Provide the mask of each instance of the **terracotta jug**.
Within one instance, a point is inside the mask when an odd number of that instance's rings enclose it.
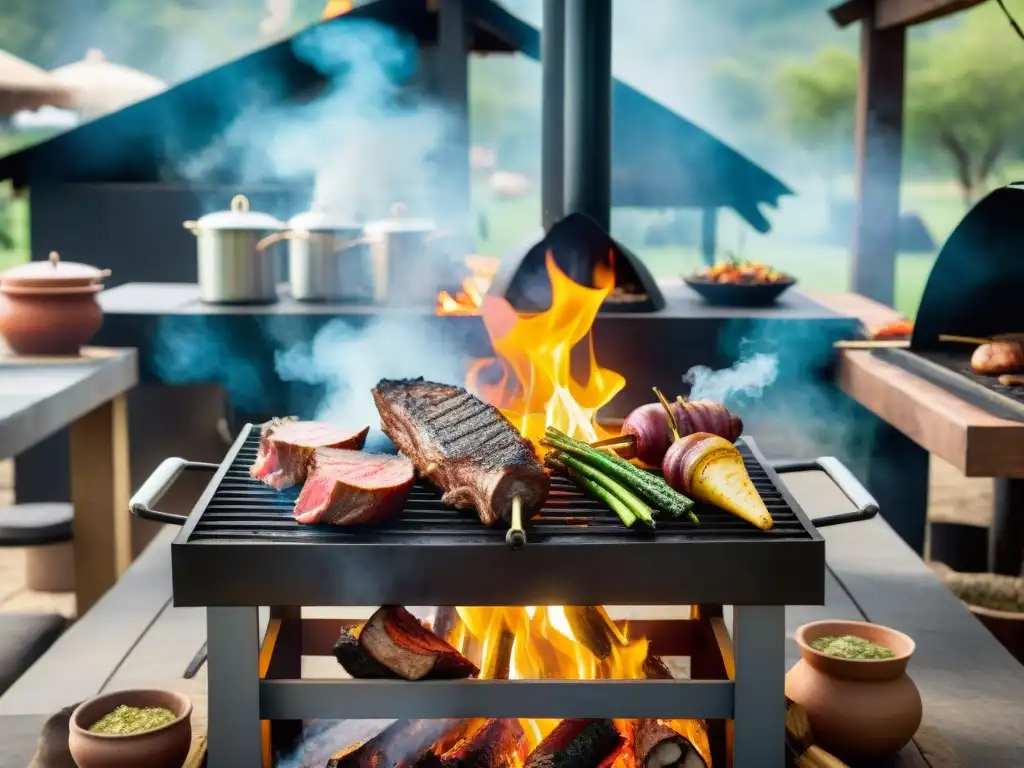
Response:
[[[915,647],[913,640],[901,632],[872,623],[849,621],[820,621],[801,626],[794,635],[803,657],[786,675],[786,697],[805,708],[815,744],[843,759],[850,760],[878,758],[895,754],[907,744],[916,732],[922,720],[922,701],[916,686],[906,673],[906,667]],[[811,643],[821,637],[852,635],[892,650],[895,656],[887,659],[853,660],[829,656],[813,649]]]
[[[25,355],[77,355],[81,347],[89,341],[102,324],[103,314],[96,295],[103,289],[100,281],[111,273],[86,265],[61,261],[54,251],[47,262],[31,262],[0,273],[0,334],[15,353]]]

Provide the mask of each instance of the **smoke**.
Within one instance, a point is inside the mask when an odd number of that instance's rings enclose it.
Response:
[[[774,355],[758,353],[749,358],[741,360],[731,367],[723,370],[713,370],[705,366],[694,366],[683,377],[683,381],[690,384],[690,400],[705,399],[727,404],[730,398],[737,394],[752,398],[760,397],[765,388],[769,386],[776,380],[778,373],[778,358]]]
[[[464,348],[457,335],[450,332],[441,333],[419,320],[398,315],[389,315],[373,319],[369,325],[356,328],[339,319],[330,322],[318,331],[311,341],[299,343],[277,352],[274,361],[275,373],[282,380],[323,386],[323,397],[314,418],[359,427],[377,424],[380,419],[370,392],[381,378],[406,378],[420,376],[442,382],[461,383],[465,375]]]
[[[359,221],[370,215],[385,215],[394,202],[403,202],[409,210],[439,216],[437,193],[445,175],[435,160],[451,138],[452,117],[449,112],[418,89],[413,77],[420,65],[417,42],[393,28],[370,21],[345,19],[312,27],[291,40],[294,56],[324,76],[328,85],[318,96],[302,103],[298,94],[285,103],[275,103],[269,90],[250,79],[231,96],[251,104],[208,147],[190,156],[175,171],[186,179],[200,184],[229,161],[243,185],[303,178],[315,178],[313,205]],[[274,84],[279,72],[266,72],[266,80]]]

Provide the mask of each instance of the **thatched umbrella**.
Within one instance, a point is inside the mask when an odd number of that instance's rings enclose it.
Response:
[[[0,50],[0,116],[9,116],[22,110],[35,110],[45,106],[66,107],[69,103],[69,92],[54,79],[50,73],[5,51]]]
[[[74,108],[84,115],[95,116],[114,111],[156,94],[166,89],[168,85],[159,79],[148,74],[107,60],[101,51],[91,48],[82,60],[55,69],[50,73],[57,82],[70,91]]]

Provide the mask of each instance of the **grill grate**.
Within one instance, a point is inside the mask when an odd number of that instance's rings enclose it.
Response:
[[[258,430],[253,429],[241,446],[189,537],[190,542],[235,541],[336,544],[398,541],[411,538],[422,541],[426,537],[439,537],[450,541],[490,539],[503,543],[506,530],[500,526],[489,528],[482,526],[473,510],[454,510],[442,504],[438,489],[422,480],[416,483],[401,517],[384,524],[346,527],[300,525],[291,515],[298,488],[276,491],[249,476],[248,471],[255,458],[259,440]],[[587,540],[643,539],[654,540],[806,540],[812,537],[746,444],[739,444],[749,475],[776,523],[771,531],[762,531],[717,508],[698,504],[699,526],[685,519],[659,518],[655,532],[637,526],[627,530],[609,508],[578,491],[567,479],[555,476],[549,497],[539,516],[528,522],[529,547],[565,535]]]

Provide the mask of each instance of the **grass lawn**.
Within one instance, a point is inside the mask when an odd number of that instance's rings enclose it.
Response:
[[[817,291],[840,292],[849,290],[851,270],[849,248],[788,242],[779,235],[765,236],[751,235],[745,248],[746,257],[763,261],[796,277],[804,287]],[[538,198],[525,197],[511,200],[490,200],[484,209],[488,223],[487,238],[478,238],[478,252],[502,256],[539,227],[540,205]],[[903,209],[918,212],[925,221],[935,241],[942,244],[963,215],[964,207],[953,184],[938,182],[907,182],[903,188]],[[910,316],[914,316],[930,270],[937,254],[903,254],[898,257],[896,281],[896,308]],[[634,249],[656,277],[669,277],[694,271],[702,264],[696,248],[639,246]],[[0,271],[29,259],[28,199],[21,198],[8,200],[9,233],[15,244],[14,249],[0,249]]]

